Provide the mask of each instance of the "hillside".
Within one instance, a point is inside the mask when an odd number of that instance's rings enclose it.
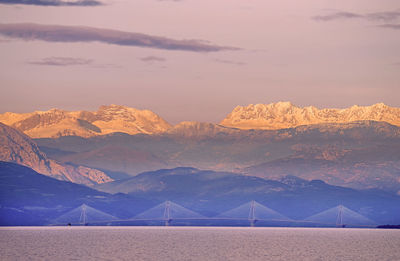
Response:
[[[119,194],[120,195],[112,195],[81,185],[59,180],[42,175],[27,167],[13,163],[0,161],[0,226],[9,225],[42,225],[50,223],[55,218],[66,212],[83,204],[83,203],[115,215],[126,218],[138,213],[150,207],[154,204],[151,200],[137,199],[131,196]]]
[[[291,218],[302,219],[331,207],[343,204],[368,216],[372,219],[381,222],[386,219],[399,220],[400,216],[396,211],[400,210],[400,197],[395,195],[376,190],[362,191],[328,184],[320,180],[306,180],[292,176],[286,176],[276,180],[272,180],[249,176],[226,172],[218,172],[185,167],[185,168],[166,169],[142,173],[134,177],[96,186],[100,190],[112,193],[123,192],[134,196],[155,199],[160,201],[171,200],[184,205],[189,208],[209,216],[215,215],[236,207],[251,200],[255,200]],[[384,215],[382,211],[387,211]]]
[[[51,159],[47,158],[46,154],[39,149],[35,142],[26,135],[10,127],[0,123],[0,160],[4,161],[17,163],[32,168],[38,172],[60,180],[64,180],[87,185],[97,184],[112,181],[112,179],[103,172],[98,170],[78,165],[65,164],[61,164]]]
[[[400,189],[399,173],[400,149],[400,128],[384,122],[368,121],[359,121],[348,123],[334,123],[318,124],[278,130],[243,130],[225,127],[218,125],[191,122],[178,125],[166,133],[158,135],[141,135],[113,134],[85,139],[80,137],[63,137],[56,139],[37,139],[40,148],[53,158],[61,162],[69,162],[107,171],[113,170],[132,175],[145,171],[183,166],[191,166],[196,168],[238,172],[250,175],[274,179],[287,175],[297,175],[306,179],[321,179],[334,185],[347,186],[360,189],[376,187],[398,193]]]

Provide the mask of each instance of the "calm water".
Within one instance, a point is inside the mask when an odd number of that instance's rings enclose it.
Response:
[[[356,229],[316,228],[227,228],[161,227],[11,227],[0,229],[0,260],[7,260],[176,260],[345,260],[400,260],[400,230]]]

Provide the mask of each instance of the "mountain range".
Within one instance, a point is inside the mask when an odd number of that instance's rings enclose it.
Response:
[[[31,167],[41,173],[61,179],[88,185],[93,185],[130,177],[145,171],[155,171],[159,169],[186,166],[217,171],[225,171],[278,180],[287,175],[294,175],[307,180],[320,179],[333,185],[364,189],[377,188],[400,194],[400,142],[399,109],[380,104],[364,107],[356,106],[346,109],[327,109],[319,110],[313,107],[299,108],[287,102],[280,102],[275,104],[238,107],[219,124],[194,122],[181,122],[173,127],[154,113],[116,105],[103,106],[96,112],[77,111],[73,112],[54,110],[24,114],[8,113],[0,115],[0,119],[13,127],[1,125],[1,160],[19,163]],[[40,138],[31,140],[27,135]],[[282,129],[281,126],[298,126]],[[252,123],[261,122],[258,127]]]
[[[219,172],[186,167],[173,168],[142,173],[134,177],[98,185],[95,188],[108,193],[122,192],[134,197],[147,198],[163,201],[167,199],[178,202],[207,216],[213,216],[236,207],[251,200],[255,200],[293,219],[301,219],[329,208],[326,206],[333,206],[344,204],[374,219],[379,221],[390,216],[400,218],[396,212],[400,207],[399,203],[400,197],[392,194],[377,190],[357,190],[328,184],[320,180],[307,180],[292,176],[285,176],[275,180],[268,179],[227,172]],[[390,215],[386,216],[381,212],[383,208],[387,209],[388,204],[391,206]],[[384,201],[386,206],[381,206]]]
[[[214,217],[228,210],[233,209],[251,200],[255,200],[292,219],[300,220],[341,204],[371,219],[379,224],[394,223],[400,221],[400,196],[377,190],[356,190],[327,184],[320,180],[307,181],[293,176],[287,176],[277,180],[271,180],[225,172],[206,171],[193,168],[187,168],[165,169],[152,172],[147,172],[131,178],[100,185],[96,188],[110,192],[125,189],[126,194],[118,193],[113,195],[105,192],[101,192],[84,186],[47,177],[36,172],[29,168],[12,163],[0,161],[0,225],[39,225],[50,224],[57,218],[84,204],[121,219],[130,218],[157,205],[166,200],[171,200],[206,217]],[[243,215],[247,217],[246,210]],[[64,224],[71,222],[67,220]]]
[[[319,110],[313,107],[300,108],[288,103],[238,107],[219,124],[186,121],[172,126],[154,113],[117,105],[103,106],[96,112],[79,111],[71,112],[54,109],[46,112],[36,112],[23,114],[5,113],[0,116],[0,155],[0,173],[1,183],[0,212],[12,220],[0,220],[0,224],[12,224],[13,217],[18,218],[24,224],[37,224],[26,221],[31,218],[41,224],[48,222],[47,216],[52,218],[84,203],[118,217],[125,218],[166,200],[172,200],[206,216],[212,216],[254,199],[291,218],[301,219],[337,205],[343,205],[379,222],[398,222],[400,186],[400,140],[399,109],[380,104],[364,107],[353,106],[347,109],[327,109]],[[88,190],[82,195],[82,186],[72,183],[79,183],[104,192]],[[136,203],[138,207],[130,208]]]
[[[295,175],[307,179],[321,179],[331,184],[356,188],[381,188],[397,193],[400,189],[400,128],[384,122],[366,121],[348,123],[337,123],[311,125],[279,130],[243,130],[206,123],[189,123],[179,124],[166,133],[158,135],[131,135],[119,133],[89,138],[73,137],[62,137],[55,139],[35,139],[36,144],[52,158],[64,163],[70,163],[100,169],[111,175],[110,171],[132,175],[145,171],[185,166],[222,171],[231,171],[266,178],[275,179],[288,175]]]
[[[63,136],[71,136],[90,137],[118,132],[126,133],[131,135],[140,134],[147,134],[151,135],[169,132],[173,132],[182,127],[187,131],[192,131],[196,128],[188,128],[191,123],[185,122],[181,123],[176,126],[171,125],[156,114],[148,110],[142,110],[118,105],[100,106],[97,111],[68,111],[57,109],[52,109],[48,111],[39,111],[28,113],[17,113],[7,112],[0,115],[0,122],[22,131],[32,138],[55,138]],[[386,122],[396,126],[400,126],[400,108],[390,107],[382,103],[375,104],[370,106],[354,106],[344,109],[319,109],[312,106],[301,108],[296,106],[289,102],[276,102],[278,103],[238,106],[219,123],[220,126],[242,129],[252,129],[275,130],[313,124],[334,123],[345,123],[368,120]]]
[[[348,123],[354,121],[368,120],[388,122],[393,125],[400,126],[400,108],[396,108],[390,107],[382,103],[375,104],[371,106],[354,106],[344,109],[319,109],[313,106],[301,108],[296,106],[289,102],[280,102],[269,104],[260,104],[244,106],[237,106],[220,124],[225,126],[246,129],[271,129],[273,130],[287,128],[291,128],[303,125],[330,123]]]
[[[146,134],[153,134],[163,132],[172,127],[166,121],[154,113],[148,110],[140,110],[124,106],[114,105],[102,106],[96,112],[84,111],[72,111],[72,112],[56,109],[52,109],[48,111],[39,111],[23,114],[8,112],[0,114],[0,122],[1,122],[23,132],[33,138],[69,136],[73,136],[90,137],[98,135],[104,135],[109,133],[120,132],[131,134],[145,133]]]

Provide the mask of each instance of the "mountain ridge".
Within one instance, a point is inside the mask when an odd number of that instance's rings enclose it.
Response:
[[[77,166],[69,164],[61,164],[47,157],[39,148],[36,143],[31,140],[28,136],[4,124],[0,123],[0,160],[3,161],[17,163],[29,167],[42,174],[58,179],[87,185],[91,185],[99,183],[108,182],[113,180],[103,172],[98,170],[82,166]]]
[[[324,123],[346,123],[356,121],[365,120],[384,121],[396,126],[400,126],[400,108],[390,107],[382,103],[378,103],[370,106],[360,106],[354,105],[344,109],[333,109],[329,108],[321,109],[311,106],[301,108],[294,105],[290,102],[279,102],[267,104],[252,104],[245,106],[238,106],[234,108],[232,112],[228,114],[226,118],[221,121],[219,125],[243,129],[256,129],[273,130],[296,127],[303,125],[308,125]]]
[[[32,138],[54,138],[62,136],[74,136],[89,137],[117,132],[122,132],[130,134],[136,134],[140,133],[153,134],[164,132],[172,126],[159,116],[151,111],[147,110],[141,110],[125,106],[112,104],[108,106],[103,105],[96,111],[69,111],[57,109],[51,109],[47,111],[37,111],[29,113],[17,113],[7,112],[0,115],[0,122],[17,129],[23,132]]]
[[[344,109],[319,109],[313,106],[298,107],[289,102],[278,102],[267,104],[252,104],[245,106],[237,106],[219,124],[191,121],[183,121],[173,126],[152,111],[142,110],[120,105],[100,106],[97,111],[69,111],[57,109],[51,109],[47,111],[37,111],[29,113],[20,113],[6,112],[0,115],[0,122],[22,131],[32,138],[55,138],[65,136],[78,136],[86,138],[120,132],[132,135],[140,134],[157,135],[166,133],[174,135],[181,134],[185,136],[209,136],[213,133],[228,132],[236,132],[240,130],[256,129],[263,130],[275,130],[291,128],[307,125],[311,125],[327,123],[348,123],[358,121],[377,121],[386,122],[396,126],[400,126],[400,108],[390,107],[382,103],[378,103],[370,106],[359,106],[355,105]]]
[[[293,174],[308,179],[324,179],[334,185],[349,186],[359,188],[377,187],[397,193],[400,189],[400,180],[396,179],[400,169],[400,128],[385,122],[364,121],[347,123],[326,123],[279,130],[244,130],[206,125],[189,124],[188,132],[179,128],[177,132],[154,135],[131,135],[119,133],[93,137],[86,139],[79,137],[61,137],[57,139],[35,139],[40,148],[47,152],[49,157],[61,162],[76,164],[103,170],[107,173],[111,170],[122,172],[133,176],[145,171],[183,166],[190,166],[201,169],[211,169],[217,171],[241,172],[254,176],[273,178]],[[304,167],[296,167],[296,161],[302,166],[306,165],[310,167],[310,172]],[[126,155],[138,155],[135,159]],[[125,152],[126,146],[132,154]],[[114,163],[120,162],[117,169]],[[110,146],[121,149],[109,149]],[[103,156],[97,156],[100,150]],[[318,164],[322,160],[327,164]],[[265,168],[260,165],[267,163]],[[354,180],[349,179],[354,174]],[[109,161],[116,158],[115,162]],[[379,174],[375,172],[380,169]]]
[[[177,168],[145,172],[133,177],[104,184],[97,185],[96,189],[108,193],[125,193],[132,196],[156,199],[160,201],[169,200],[183,204],[189,208],[197,210],[207,210],[210,214],[217,208],[221,210],[215,213],[219,214],[252,200],[257,201],[291,218],[304,218],[310,216],[310,212],[317,213],[330,206],[335,206],[343,203],[368,215],[373,219],[380,220],[385,214],[378,209],[387,204],[391,204],[390,211],[399,209],[398,203],[400,196],[377,190],[358,190],[339,186],[335,186],[320,180],[307,180],[292,176],[285,176],[278,180],[273,180],[234,173],[205,170],[189,167],[179,167]],[[247,217],[249,212],[244,213]]]

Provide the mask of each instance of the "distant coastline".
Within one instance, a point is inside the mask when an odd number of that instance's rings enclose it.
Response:
[[[377,228],[392,229],[400,229],[400,225],[379,225],[381,226],[377,226]]]

